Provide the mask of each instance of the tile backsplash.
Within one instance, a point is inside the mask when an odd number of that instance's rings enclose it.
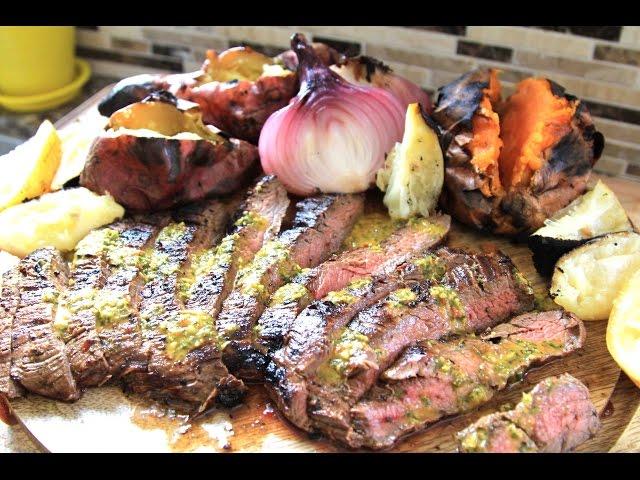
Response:
[[[640,180],[640,26],[630,26],[338,26],[164,26],[150,27],[82,26],[77,29],[77,55],[90,61],[95,72],[116,77],[125,77],[139,73],[192,71],[199,68],[208,48],[220,50],[237,45],[248,45],[269,55],[274,55],[288,48],[290,34],[297,31],[316,41],[325,42],[350,55],[370,55],[387,63],[398,73],[419,84],[430,93],[468,70],[481,66],[501,68],[505,94],[511,93],[516,83],[526,76],[539,75],[552,79],[580,98],[589,106],[597,126],[606,136],[607,144],[602,158],[595,169],[601,172]]]

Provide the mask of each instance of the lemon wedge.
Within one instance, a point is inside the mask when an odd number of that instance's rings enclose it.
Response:
[[[98,195],[82,187],[45,194],[37,199],[7,208],[0,213],[0,249],[22,258],[38,248],[52,246],[62,251],[71,251],[78,242],[93,230],[124,216],[124,208],[118,204],[109,195]]]
[[[628,279],[614,301],[607,328],[606,342],[608,350],[620,367],[639,388],[640,386],[640,297],[640,268]]]
[[[60,164],[51,184],[51,190],[58,190],[62,188],[66,182],[80,175],[87,160],[90,149],[95,139],[104,129],[108,121],[106,117],[98,115],[92,117],[86,117],[59,131],[62,147],[62,151]]]
[[[34,136],[7,154],[0,157],[0,210],[19,203],[26,199],[35,198],[50,190],[52,180],[60,164],[61,156],[61,141],[54,126],[46,119],[41,125]]]

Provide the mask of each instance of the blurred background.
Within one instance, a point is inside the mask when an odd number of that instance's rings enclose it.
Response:
[[[538,75],[550,78],[587,103],[598,127],[608,139],[604,154],[596,166],[597,171],[640,181],[640,26],[558,26],[554,27],[414,26],[410,27],[288,26],[210,26],[150,27],[78,26],[75,30],[76,56],[89,62],[93,74],[77,96],[63,106],[41,113],[12,113],[0,107],[0,155],[31,136],[45,117],[56,121],[92,95],[121,78],[141,73],[194,71],[200,67],[207,49],[223,50],[231,46],[247,45],[269,55],[275,55],[287,49],[290,35],[298,30],[314,41],[325,42],[350,55],[364,54],[383,60],[399,73],[419,84],[430,93],[468,70],[481,66],[501,68],[505,94],[510,94],[515,84],[524,77]]]

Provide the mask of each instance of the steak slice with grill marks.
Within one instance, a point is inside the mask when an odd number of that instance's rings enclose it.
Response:
[[[420,265],[424,270],[426,280],[393,292],[383,300],[359,313],[334,343],[331,353],[315,374],[306,377],[309,393],[308,408],[314,428],[327,432],[335,429],[329,436],[338,437],[345,435],[350,426],[350,409],[375,383],[380,373],[390,366],[403,350],[421,340],[442,338],[450,334],[479,333],[518,314],[532,309],[534,303],[533,290],[505,254],[472,254],[458,250],[442,248],[421,258]]]
[[[142,393],[163,401],[183,411],[194,412],[202,411],[213,400],[228,406],[236,405],[244,393],[244,384],[230,374],[222,362],[215,333],[213,316],[207,311],[208,305],[190,302],[189,287],[193,284],[197,258],[213,250],[215,244],[223,234],[230,215],[230,207],[214,201],[204,212],[197,215],[192,212],[178,212],[173,218],[187,222],[185,228],[192,226],[197,227],[188,246],[189,258],[180,268],[180,277],[177,281],[178,288],[174,292],[170,311],[158,312],[164,316],[163,323],[157,324],[158,341],[151,353],[147,371],[127,379],[128,388],[138,393]],[[237,202],[232,205],[235,212]]]
[[[559,376],[547,378],[539,383],[528,393],[524,393],[521,401],[510,411],[494,413],[483,417],[456,435],[460,452],[469,452],[513,453],[528,452],[554,453],[571,451],[579,445],[595,435],[600,427],[597,411],[590,399],[588,388],[573,376],[565,373]]]
[[[345,288],[350,281],[370,275],[381,275],[391,271],[409,258],[433,246],[433,236],[424,234],[431,229],[449,231],[451,218],[447,215],[439,215],[425,219],[411,221],[391,234],[379,247],[363,247],[347,251],[294,278],[292,282],[281,287],[272,297],[269,305],[259,319],[256,342],[265,351],[272,352],[282,346],[285,336],[298,314],[314,300],[319,300],[330,292]]]
[[[301,200],[296,206],[296,214],[291,228],[283,232],[275,239],[265,244],[256,254],[252,262],[246,265],[239,271],[233,290],[225,302],[216,323],[217,332],[227,343],[223,353],[225,363],[233,372],[238,373],[244,378],[259,378],[260,365],[264,359],[252,345],[252,336],[255,324],[264,310],[270,297],[278,288],[296,275],[302,269],[316,266],[327,258],[338,249],[358,217],[362,214],[364,206],[364,195],[328,194]]]
[[[12,331],[15,314],[20,300],[20,292],[19,288],[20,274],[17,268],[13,268],[2,275],[2,282],[0,292],[0,393],[10,399],[21,396],[23,390],[21,386],[12,380],[10,375],[11,367],[11,355]]]
[[[199,413],[204,411],[214,402],[229,407],[238,404],[245,392],[244,384],[229,373],[221,360],[220,347],[215,329],[215,321],[223,301],[231,290],[239,266],[250,260],[263,243],[269,241],[279,230],[289,203],[284,187],[272,176],[262,178],[246,197],[231,231],[216,248],[209,248],[192,256],[189,274],[182,279],[181,293],[185,309],[182,313],[182,321],[190,325],[195,324],[194,332],[188,333],[188,337],[195,337],[195,342],[183,361],[178,362],[162,376],[163,388],[189,405],[189,410]],[[174,333],[180,333],[180,329],[174,329]]]
[[[13,324],[12,335],[12,356],[11,377],[28,390],[58,400],[71,401],[79,398],[80,392],[72,375],[69,363],[64,351],[64,343],[55,332],[53,326],[56,311],[57,299],[67,282],[68,268],[59,252],[53,248],[47,247],[36,250],[23,259],[18,266],[21,276],[19,283],[19,292],[20,298]]]
[[[213,329],[212,320],[202,315],[196,316],[194,312],[183,312],[179,283],[190,268],[189,255],[211,248],[222,235],[230,215],[229,207],[222,201],[212,200],[195,207],[179,210],[172,215],[174,222],[163,228],[156,239],[153,250],[149,253],[142,273],[145,283],[141,291],[140,313],[142,330],[142,357],[147,369],[126,375],[125,380],[128,389],[170,402],[181,403],[184,396],[189,397],[185,388],[189,383],[187,379],[180,378],[183,371],[192,371],[195,375],[198,365],[193,365],[194,357],[184,360],[185,348],[184,343],[193,328]],[[227,370],[221,365],[225,374]]]
[[[105,355],[105,340],[111,336],[107,330],[123,322],[130,323],[133,312],[130,292],[112,288],[114,281],[138,272],[136,263],[141,253],[141,249],[154,232],[152,227],[129,220],[124,220],[92,232],[77,244],[70,270],[69,287],[59,298],[55,324],[59,328],[74,377],[80,387],[101,385],[110,379],[113,372],[119,372],[126,368],[126,359],[116,355],[120,363],[112,367]],[[117,340],[119,347],[128,345],[129,333]],[[138,324],[134,318],[133,326]]]
[[[139,311],[141,282],[140,271],[146,258],[145,251],[152,246],[162,226],[171,219],[166,215],[149,218],[150,224],[140,222],[139,219],[126,220],[117,224],[118,235],[114,245],[111,272],[99,293],[107,304],[114,305],[113,313],[96,331],[101,347],[103,356],[108,363],[108,377],[117,378],[144,367],[144,360],[141,356],[141,348],[142,342]]]
[[[330,353],[330,347],[353,317],[359,312],[385,297],[397,289],[404,288],[424,280],[423,269],[411,261],[400,265],[393,271],[354,280],[341,290],[331,292],[320,300],[314,301],[297,316],[287,334],[284,346],[273,354],[271,361],[266,368],[267,388],[286,417],[299,427],[305,429],[310,429],[307,407],[308,390],[305,378],[314,374],[317,369],[326,359]],[[449,228],[426,228],[423,232],[424,237],[423,250],[444,241]],[[418,257],[423,252],[415,252]]]
[[[420,429],[444,417],[469,411],[488,401],[512,379],[521,377],[526,369],[566,355],[582,347],[585,339],[584,324],[572,314],[562,311],[549,311],[523,314],[479,337],[464,336],[445,342],[427,340],[407,349],[394,365],[382,374],[379,382],[351,410],[352,429],[345,435],[335,439],[353,447],[365,447],[377,449],[390,447],[402,436]]]

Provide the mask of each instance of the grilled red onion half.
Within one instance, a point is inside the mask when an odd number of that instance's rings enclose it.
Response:
[[[263,127],[259,141],[259,150],[263,169],[270,174],[275,174],[291,193],[306,196],[320,192],[335,193],[353,193],[367,190],[374,180],[377,170],[382,167],[385,156],[402,137],[405,107],[395,96],[382,88],[351,84],[323,64],[302,34],[295,34],[291,39],[292,48],[298,58],[298,69],[301,85],[298,95],[285,107],[272,114]]]

